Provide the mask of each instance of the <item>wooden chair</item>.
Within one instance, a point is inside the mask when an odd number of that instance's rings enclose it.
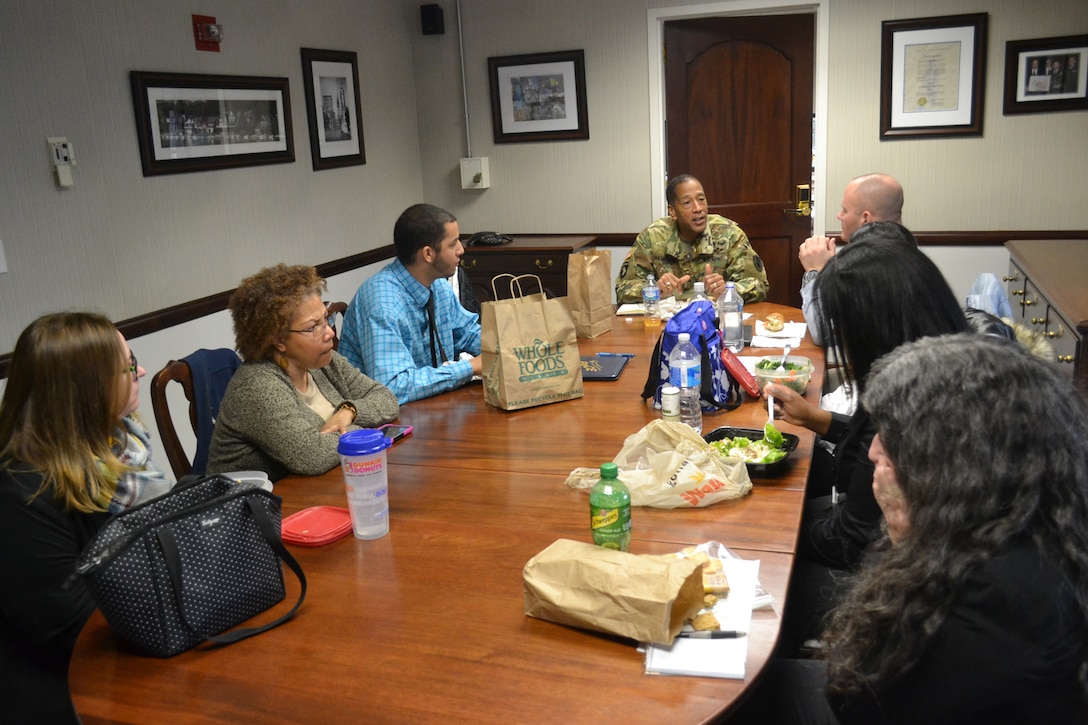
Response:
[[[203,476],[212,427],[227,382],[241,361],[233,350],[224,348],[215,350],[199,350],[181,360],[170,360],[151,380],[151,399],[161,443],[177,480],[192,473]],[[166,394],[167,386],[171,381],[179,383],[189,404],[189,420],[197,440],[197,448],[193,461],[189,459],[177,434]],[[200,383],[194,383],[194,372],[191,362],[205,379]],[[194,470],[194,464],[199,464],[200,470]]]
[[[332,327],[334,335],[333,342],[333,349],[337,351],[338,347],[340,334],[342,328],[344,314],[347,308],[347,303],[340,301],[326,302],[326,307],[329,324]],[[340,324],[341,328],[338,329],[337,324]]]

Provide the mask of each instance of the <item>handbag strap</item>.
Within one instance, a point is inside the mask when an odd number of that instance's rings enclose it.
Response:
[[[301,585],[299,596],[293,607],[281,617],[260,626],[235,629],[223,634],[211,635],[197,631],[188,621],[182,596],[183,585],[181,572],[182,566],[174,532],[169,526],[160,527],[156,533],[163,550],[165,562],[170,576],[179,613],[182,621],[191,632],[207,640],[221,644],[229,644],[272,629],[287,621],[295,614],[303,602],[307,589],[307,581],[300,565],[283,544],[279,532],[264,507],[254,505],[247,498],[245,506],[257,524],[263,537],[282,561],[286,563],[296,575]]]

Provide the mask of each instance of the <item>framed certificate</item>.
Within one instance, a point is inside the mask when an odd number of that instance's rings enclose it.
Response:
[[[982,135],[986,40],[988,14],[975,14],[897,21],[885,21],[882,26],[881,139],[935,136],[963,136]]]

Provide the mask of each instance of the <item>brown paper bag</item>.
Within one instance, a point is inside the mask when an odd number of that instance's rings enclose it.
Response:
[[[481,304],[481,337],[484,402],[502,409],[514,410],[583,397],[582,370],[577,338],[566,298],[548,298],[542,293],[521,295],[518,276],[498,275],[491,282],[497,300]],[[498,299],[496,282],[508,277],[512,295],[510,299]],[[536,280],[539,287],[539,279],[533,275],[522,275]]]
[[[610,250],[589,249],[570,254],[568,265],[568,299],[578,338],[593,338],[611,330],[614,313],[612,301],[613,288],[611,274],[611,259]]]
[[[523,569],[525,614],[530,616],[570,626],[618,635],[643,642],[670,644],[686,621],[695,616],[703,606],[702,564],[694,560],[672,556],[637,555],[561,538],[532,558]]]

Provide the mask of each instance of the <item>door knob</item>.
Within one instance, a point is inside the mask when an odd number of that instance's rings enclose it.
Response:
[[[807,217],[811,216],[811,193],[810,184],[796,185],[795,198],[795,208],[789,209],[782,209],[783,213]]]

